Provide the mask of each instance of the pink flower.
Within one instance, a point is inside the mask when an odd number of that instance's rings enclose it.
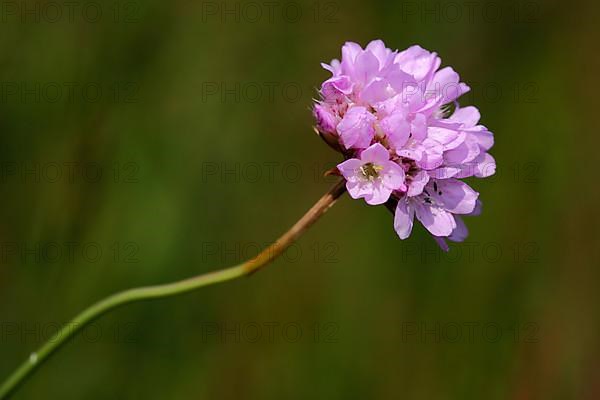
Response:
[[[389,159],[389,151],[382,145],[377,143],[362,151],[359,159],[354,158],[345,161],[337,166],[338,168],[347,181],[346,185],[351,197],[355,199],[364,198],[367,203],[371,205],[378,205],[383,204],[389,200],[390,196],[394,190],[407,190],[404,181],[404,170],[398,165]]]
[[[432,180],[423,188],[423,192],[416,197],[405,196],[399,200],[395,214],[394,226],[400,238],[405,239],[410,235],[413,225],[414,215],[431,234],[437,237],[450,237],[459,226],[455,220],[455,214],[469,215],[475,210],[479,194],[463,182],[453,179],[447,180]],[[455,233],[460,236],[460,231]],[[459,227],[462,229],[463,223]]]
[[[333,75],[321,85],[321,99],[314,107],[317,131],[330,146],[343,154],[346,160],[337,167],[346,179],[348,190],[353,198],[363,198],[370,204],[375,205],[389,202],[388,206],[396,206],[395,227],[402,240],[410,235],[415,215],[443,248],[447,248],[444,238],[463,241],[468,232],[459,215],[472,215],[479,195],[458,179],[470,177],[484,178],[495,174],[496,162],[488,152],[494,143],[493,134],[485,127],[479,124],[480,116],[476,107],[458,107],[458,99],[470,90],[452,67],[443,67],[439,56],[418,46],[413,46],[400,52],[386,48],[382,41],[376,39],[363,48],[356,43],[348,42],[342,47],[342,58],[323,65]]]

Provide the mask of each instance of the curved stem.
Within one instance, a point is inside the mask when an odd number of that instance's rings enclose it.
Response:
[[[0,387],[0,400],[7,398],[12,393],[45,361],[60,347],[73,337],[76,332],[103,314],[120,306],[137,301],[168,297],[192,291],[196,289],[250,275],[263,268],[280,255],[292,244],[328,210],[345,191],[345,185],[342,179],[324,195],[300,220],[273,244],[264,250],[256,257],[237,266],[222,270],[201,275],[174,283],[154,286],[130,289],[113,295],[92,305],[78,315],[61,329],[25,361]]]

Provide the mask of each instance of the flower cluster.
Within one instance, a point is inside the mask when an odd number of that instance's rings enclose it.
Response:
[[[461,216],[476,215],[480,212],[479,194],[459,179],[470,177],[485,178],[495,173],[495,161],[487,151],[494,145],[493,134],[479,123],[480,115],[475,107],[459,107],[457,101],[459,97],[469,91],[469,87],[460,81],[459,75],[450,67],[440,68],[441,60],[437,55],[418,46],[413,46],[401,52],[389,50],[381,40],[371,42],[365,49],[355,43],[346,43],[342,49],[342,59],[322,66],[334,75],[322,84],[320,91],[321,99],[314,106],[317,131],[326,142],[344,155],[345,161],[338,165],[339,172],[344,176],[349,194],[356,199],[362,198],[370,205],[385,204],[395,210],[394,227],[400,238],[405,239],[411,234],[414,215],[434,237],[442,247],[447,250],[446,238],[455,241],[463,241],[468,233]]]

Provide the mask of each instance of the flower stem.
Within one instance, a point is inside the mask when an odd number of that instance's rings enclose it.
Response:
[[[64,344],[86,325],[109,311],[129,303],[144,300],[163,298],[185,293],[207,286],[228,281],[255,273],[277,258],[325,213],[345,191],[345,184],[342,180],[337,183],[291,228],[274,243],[254,258],[237,266],[222,270],[201,275],[174,283],[154,286],[130,289],[110,296],[94,304],[82,312],[60,330],[15,370],[0,387],[0,400],[6,399],[45,361],[60,347]]]

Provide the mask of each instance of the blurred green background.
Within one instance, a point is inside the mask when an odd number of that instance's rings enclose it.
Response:
[[[403,49],[414,43],[438,52],[474,90],[461,101],[481,108],[483,123],[495,133],[498,174],[491,179],[471,182],[484,200],[484,215],[467,221],[471,234],[466,244],[453,245],[450,254],[442,254],[420,225],[404,243],[395,236],[391,213],[345,197],[280,260],[256,276],[171,299],[132,305],[101,318],[53,357],[13,398],[18,399],[308,399],[600,399],[599,213],[600,189],[594,174],[599,142],[598,5],[591,1],[471,2],[406,1],[282,2],[146,1],[140,2],[0,2],[0,136],[0,195],[0,380],[10,372],[56,330],[87,305],[118,290],[141,285],[163,283],[232,265],[276,239],[333,184],[319,175],[340,159],[313,134],[310,107],[319,84],[329,76],[318,64],[339,57],[342,43],[382,38],[389,47]]]

